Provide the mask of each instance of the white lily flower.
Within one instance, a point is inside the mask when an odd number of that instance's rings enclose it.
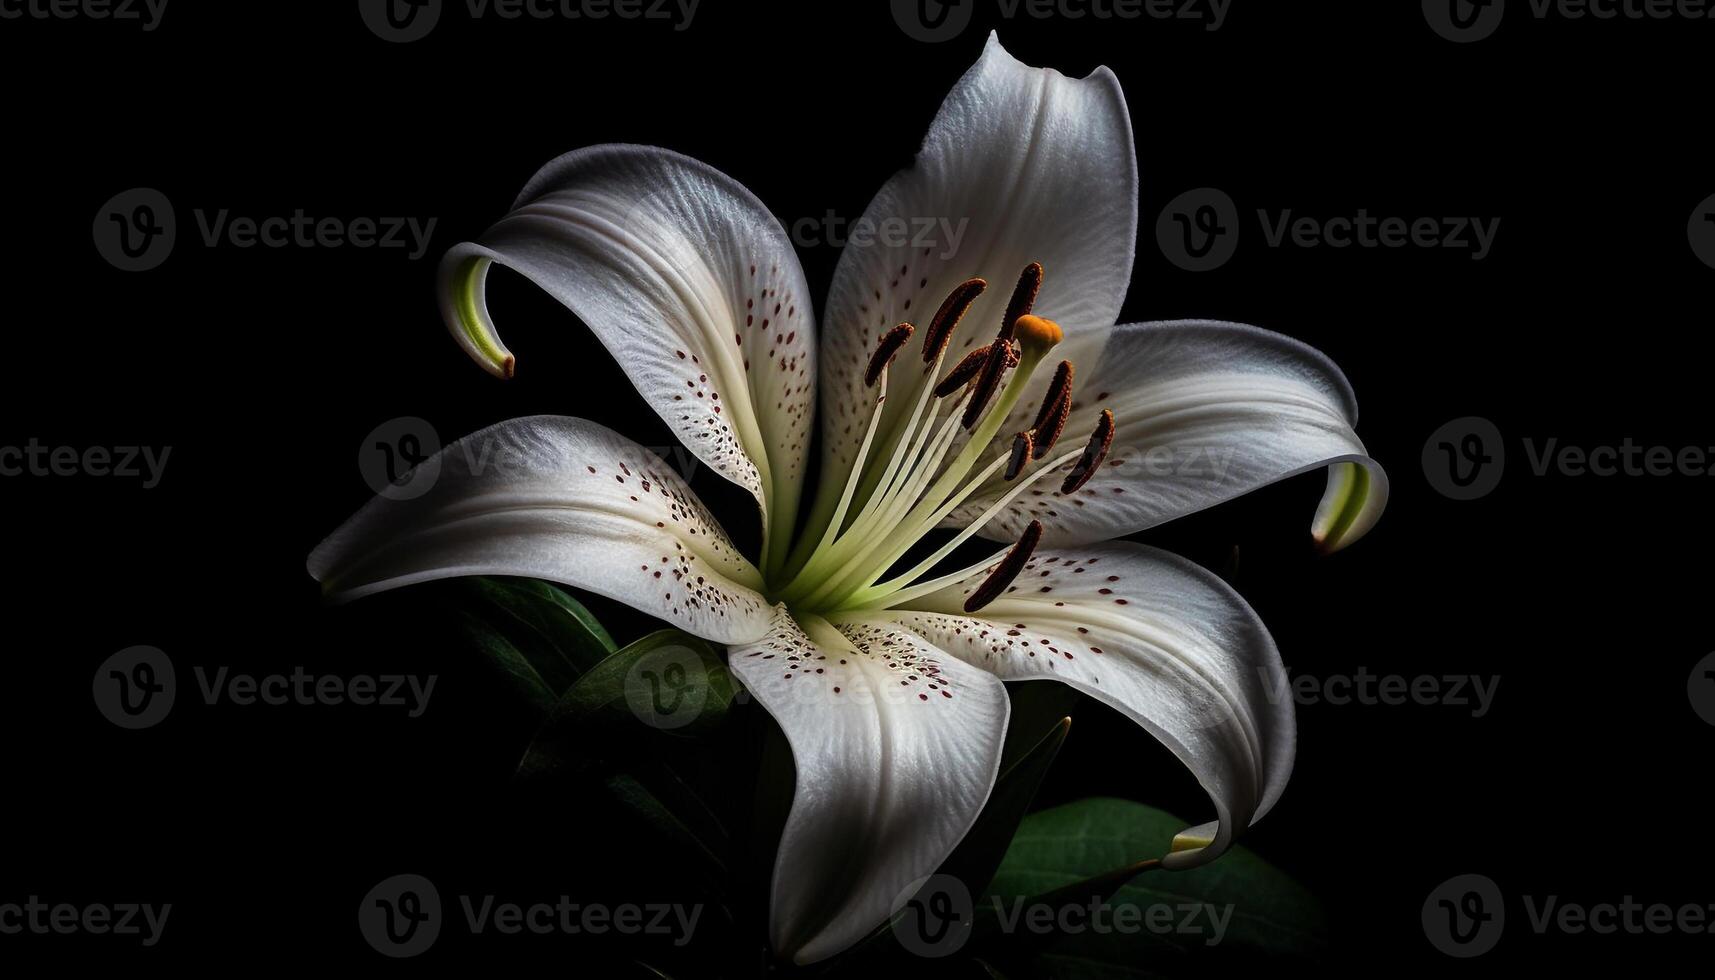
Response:
[[[545,166],[483,240],[454,247],[442,264],[442,310],[457,341],[493,374],[510,377],[516,361],[497,336],[483,300],[484,277],[495,262],[524,274],[593,329],[652,406],[701,461],[754,495],[764,516],[761,555],[743,556],[681,478],[649,451],[587,420],[539,416],[498,424],[442,451],[433,488],[411,499],[376,498],[313,552],[308,567],[331,595],[347,598],[452,575],[535,576],[610,597],[728,648],[730,668],[781,725],[795,757],[797,789],[773,874],[772,944],[802,964],[836,955],[881,924],[902,888],[935,870],[974,824],[994,785],[1009,708],[1002,680],[1058,679],[1126,714],[1170,749],[1208,791],[1217,820],[1182,833],[1163,863],[1183,868],[1211,860],[1273,805],[1289,775],[1296,741],[1291,698],[1269,697],[1283,667],[1271,637],[1248,605],[1218,578],[1170,554],[1116,539],[1305,471],[1328,468],[1328,487],[1311,532],[1326,551],[1352,543],[1374,524],[1386,500],[1386,478],[1355,435],[1356,400],[1337,366],[1304,344],[1248,326],[1200,321],[1115,325],[1133,265],[1139,187],[1128,111],[1116,78],[1105,67],[1080,80],[1017,63],[994,39],[942,105],[913,167],[889,179],[864,214],[867,228],[918,217],[970,221],[959,248],[880,244],[844,250],[818,332],[802,272],[780,223],[744,187],[710,167],[663,149],[609,145],[573,152]],[[933,576],[939,562],[973,534],[1016,544],[969,569]],[[818,487],[799,516],[818,395],[822,452]],[[937,528],[959,528],[947,545],[910,569],[901,560]],[[1210,465],[1149,465],[1162,454],[1202,453]]]

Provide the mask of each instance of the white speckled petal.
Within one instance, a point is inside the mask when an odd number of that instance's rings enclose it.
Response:
[[[1356,435],[1357,404],[1347,379],[1327,356],[1289,337],[1241,324],[1203,320],[1118,325],[1099,356],[1075,365],[1074,406],[1060,447],[1073,450],[1087,438],[1102,410],[1113,411],[1117,424],[1113,445],[1099,473],[1069,499],[1058,492],[1060,478],[1050,477],[1013,501],[989,522],[982,534],[995,540],[1015,540],[1032,518],[1043,522],[1045,544],[1068,545],[1120,537],[1192,513],[1296,474],[1327,469],[1329,486],[1310,530],[1323,550],[1335,551],[1361,538],[1378,520],[1388,497],[1387,477]],[[944,526],[965,528],[1007,490],[998,479],[949,516]],[[1027,399],[999,431],[1007,438],[1033,421],[1037,404]],[[1006,444],[997,440],[990,452],[1005,452]]]
[[[794,801],[781,842],[772,880],[771,931],[774,950],[802,964],[823,960],[851,946],[882,923],[905,888],[940,865],[973,825],[993,786],[1010,709],[1000,680],[934,648],[919,636],[886,623],[847,622],[837,627],[810,618],[814,641],[781,607],[773,629],[763,641],[732,649],[728,665],[780,724],[792,748],[797,773]]]
[[[311,555],[307,567],[331,597],[347,599],[430,580],[459,576],[508,575],[545,579],[614,598],[686,631],[718,642],[750,642],[765,632],[772,616],[758,575],[680,477],[654,453],[595,423],[571,418],[543,416],[510,420],[461,439],[414,469],[399,493],[379,495],[323,542]]]
[[[987,570],[891,612],[893,619],[947,652],[1006,680],[1057,679],[1118,709],[1156,737],[1195,775],[1213,803],[1218,821],[1183,832],[1165,863],[1182,868],[1211,860],[1273,805],[1289,778],[1295,750],[1294,708],[1286,674],[1273,640],[1251,608],[1220,579],[1180,557],[1139,545],[1115,542],[1073,550],[1039,550],[1006,593],[974,615],[963,612],[964,599],[986,578]]]
[[[525,186],[512,211],[475,242],[454,246],[441,263],[442,315],[461,346],[494,374],[510,375],[514,361],[490,321],[484,294],[487,271],[494,262],[520,272],[578,315],[600,339],[648,402],[700,459],[756,496],[768,522],[790,524],[801,491],[815,388],[816,327],[800,265],[778,220],[738,182],[694,159],[652,147],[609,145],[578,150],[549,163]]]
[[[842,252],[823,317],[821,418],[825,474],[848,473],[865,431],[871,402],[863,387],[863,371],[882,334],[903,320],[925,327],[951,289],[971,277],[985,278],[989,287],[970,309],[948,345],[947,365],[996,334],[1020,271],[1035,261],[1046,269],[1036,311],[1059,322],[1070,338],[1103,334],[1115,322],[1129,284],[1136,238],[1138,189],[1136,152],[1126,103],[1117,78],[1103,67],[1080,79],[1019,63],[991,35],[979,61],[955,85],[935,118],[912,166],[891,177],[870,203],[858,227],[871,230],[867,243],[851,242]],[[891,371],[888,423],[912,402],[904,395],[923,382],[921,330]]]

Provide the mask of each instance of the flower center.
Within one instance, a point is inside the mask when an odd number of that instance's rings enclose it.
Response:
[[[1020,540],[997,565],[994,559],[931,579],[929,573],[1039,479],[1072,464],[1059,490],[1068,496],[1081,488],[1104,459],[1113,437],[1114,417],[1105,411],[1084,448],[1051,457],[1072,409],[1073,364],[1060,360],[1032,425],[1014,436],[1009,449],[999,449],[984,459],[1033,375],[1064,335],[1056,322],[1031,314],[1044,271],[1034,262],[1021,273],[997,335],[942,375],[946,350],[955,328],[987,284],[974,278],[954,288],[923,332],[904,322],[883,335],[864,373],[865,384],[877,391],[874,413],[836,508],[824,524],[807,528],[774,597],[801,614],[886,608],[941,589],[994,564],[994,569],[965,605],[972,613],[1005,592],[1041,538],[1041,524],[1033,521]],[[905,570],[889,575],[928,534],[997,475],[1012,486],[978,517],[929,556]],[[913,406],[884,427],[889,372],[896,358],[920,332],[924,373],[902,392]]]

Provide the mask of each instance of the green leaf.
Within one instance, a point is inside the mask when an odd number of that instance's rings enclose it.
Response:
[[[617,648],[612,638],[588,610],[563,590],[547,583],[528,579],[475,577],[456,580],[453,584],[456,605],[455,618],[460,631],[515,687],[522,697],[546,717],[562,695],[583,673],[598,664]]]
[[[541,783],[579,777],[578,786],[600,786],[652,831],[657,841],[699,857],[716,876],[724,875],[733,843],[718,815],[675,768],[697,744],[684,736],[704,734],[721,722],[737,689],[718,651],[703,640],[675,630],[663,630],[643,638],[611,654],[582,675],[563,694],[518,765],[518,777]]]
[[[1074,907],[1088,909],[1092,898],[1108,895],[1108,908],[1135,907],[1133,928],[1101,931],[1092,928],[1056,929],[1048,937],[1014,932],[1005,939],[1029,948],[1032,975],[1054,978],[1120,978],[1189,976],[1286,955],[1313,956],[1322,948],[1325,925],[1320,905],[1309,892],[1246,848],[1234,847],[1211,864],[1183,872],[1160,870],[1154,860],[1167,852],[1174,835],[1188,822],[1136,802],[1096,797],[1033,814],[1023,821],[981,905],[992,910],[998,898],[1004,918],[1016,911],[1018,898],[1033,896],[1024,906],[1042,904],[1056,910]],[[1188,919],[1188,906],[1203,906]]]
[[[520,776],[540,776],[569,767],[578,768],[590,760],[652,734],[697,735],[716,727],[725,716],[738,689],[717,650],[701,639],[676,630],[664,630],[646,636],[607,657],[580,677],[560,698],[517,768]],[[632,729],[625,733],[596,735],[598,729]]]
[[[718,650],[702,639],[677,630],[663,630],[646,636],[609,656],[580,677],[562,697],[550,725],[572,721],[582,726],[616,721],[641,724],[658,731],[690,735],[709,729],[723,720],[738,689]]]
[[[1070,731],[1073,719],[1065,715],[1044,733],[1030,746],[1009,763],[1004,754],[996,783],[975,825],[941,867],[940,872],[958,878],[974,894],[979,894],[990,882],[1003,859],[1042,782]]]
[[[608,774],[604,781],[609,793],[618,801],[644,820],[656,834],[679,846],[697,854],[720,872],[725,872],[724,856],[730,849],[730,841],[724,827],[703,801],[666,766],[649,767],[650,777],[646,779],[635,772],[617,772]]]
[[[491,621],[466,610],[458,610],[453,613],[457,629],[467,641],[482,654],[485,660],[507,680],[521,698],[530,704],[539,716],[545,718],[553,709],[558,699],[553,678],[559,678],[552,661],[538,666],[542,658],[529,656],[520,650],[511,637],[493,625]]]
[[[1035,747],[1044,734],[1066,717],[1076,717],[1083,697],[1076,689],[1054,680],[1009,681],[1005,686],[1010,700],[1010,717],[1002,754],[1001,770],[1007,769]]]

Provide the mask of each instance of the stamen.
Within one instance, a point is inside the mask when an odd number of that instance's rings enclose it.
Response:
[[[970,400],[967,404],[962,419],[962,424],[967,430],[973,429],[981,418],[995,392],[1008,365],[1010,342],[1007,338],[997,338],[990,346],[987,357],[975,382]]]
[[[963,608],[968,613],[975,613],[998,598],[1022,571],[1040,540],[1042,533],[1041,522],[1033,519],[1020,539],[990,575],[966,600]]]
[[[1040,263],[1033,262],[1022,271],[1006,310],[1000,329],[999,336],[1003,338],[1011,338],[1017,320],[1031,312],[1043,279],[1043,268]]]
[[[1005,480],[1009,482],[1017,477],[1022,470],[1025,464],[1033,455],[1033,438],[1031,432],[1026,431],[1016,434],[1010,457],[1004,476]]]
[[[1032,315],[1018,317],[1013,326],[1012,332],[1021,347],[1043,353],[1060,343],[1063,338],[1062,328],[1054,321]]]
[[[980,278],[972,278],[955,288],[947,297],[931,321],[924,341],[923,360],[924,364],[932,364],[942,353],[963,316],[986,288],[986,281]]]
[[[967,384],[982,370],[989,356],[990,348],[986,347],[971,351],[966,355],[942,381],[937,384],[933,391],[935,397],[944,398],[952,394]]]
[[[1115,431],[1115,420],[1111,411],[1104,410],[1081,457],[1063,483],[1061,489],[1062,494],[1071,495],[1084,486],[1095,473],[1105,458],[1111,446]]]
[[[1070,361],[1062,361],[1058,366],[1032,428],[1034,448],[1032,457],[1039,460],[1051,450],[1061,435],[1071,410],[1073,368]]]
[[[882,373],[913,334],[914,327],[909,323],[901,323],[888,332],[881,340],[867,367],[864,378],[866,387],[874,387]]]

